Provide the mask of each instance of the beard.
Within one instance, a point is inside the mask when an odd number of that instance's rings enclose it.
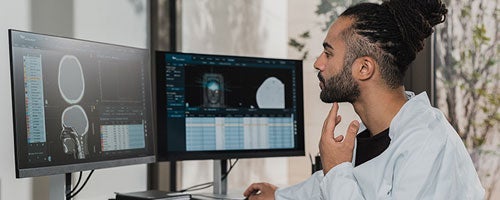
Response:
[[[318,74],[319,79],[324,85],[323,89],[320,94],[320,98],[323,102],[327,103],[340,102],[346,102],[353,103],[356,101],[360,94],[359,86],[354,79],[350,71],[351,67],[346,67],[348,66],[352,65],[352,62],[348,65],[349,62],[345,62],[343,68],[340,73],[334,75],[327,80],[325,80],[323,76],[319,73]]]

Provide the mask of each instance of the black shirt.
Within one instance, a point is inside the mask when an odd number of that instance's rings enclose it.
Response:
[[[379,155],[388,148],[391,140],[389,136],[389,128],[372,137],[369,130],[367,129],[356,136],[357,140],[356,154],[355,163],[355,167],[360,165],[367,161],[371,160]]]

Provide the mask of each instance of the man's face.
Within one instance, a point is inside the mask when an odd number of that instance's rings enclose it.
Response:
[[[326,103],[339,102],[348,102],[352,103],[356,100],[360,93],[358,84],[357,83],[352,76],[351,67],[355,58],[352,58],[346,61],[346,45],[341,36],[342,31],[349,27],[352,22],[352,19],[341,17],[331,26],[323,44],[324,50],[314,63],[314,67],[319,70],[318,75],[320,82],[320,87],[322,90],[320,96],[321,100]]]

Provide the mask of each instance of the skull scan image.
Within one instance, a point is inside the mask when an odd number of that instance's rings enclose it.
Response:
[[[212,80],[207,83],[206,82],[207,99],[210,104],[218,104],[220,100],[219,98],[220,94],[220,83],[219,83],[216,81]]]
[[[64,110],[61,118],[62,129],[60,137],[63,143],[64,152],[67,154],[73,154],[76,159],[84,159],[86,154],[88,154],[87,141],[87,135],[89,124],[87,116],[85,112],[82,107],[78,105],[74,105],[69,107]]]
[[[284,109],[285,107],[285,85],[277,78],[273,77],[269,77],[261,84],[257,91],[256,96],[257,105],[261,108],[266,109]]]
[[[70,106],[64,110],[61,116],[61,120],[62,128],[60,138],[63,145],[63,149],[66,154],[72,154],[77,159],[84,159],[86,154],[88,154],[87,143],[87,134],[89,125],[88,118],[83,108],[79,105],[74,105],[81,101],[85,91],[85,83],[83,73],[82,66],[77,57],[70,55],[64,55],[59,62],[58,75],[58,83],[59,91],[62,97]]]
[[[76,139],[77,141],[77,135],[75,130],[71,127],[66,127],[63,123],[63,130],[61,131],[60,138],[63,143],[63,147],[64,153],[68,154],[72,154],[74,155],[74,159],[78,157],[77,152],[77,144]]]
[[[218,74],[208,73],[210,74],[204,74],[203,77],[203,97],[204,107],[224,107],[224,79],[222,75]]]
[[[85,84],[82,67],[79,61],[75,56],[70,55],[66,55],[62,57],[59,63],[58,74],[58,84],[61,95],[66,102],[71,104],[75,104],[79,102],[82,98],[85,91]]]

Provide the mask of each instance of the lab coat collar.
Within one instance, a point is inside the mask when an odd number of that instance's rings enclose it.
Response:
[[[404,126],[405,121],[411,119],[411,117],[419,113],[415,111],[420,109],[417,108],[424,108],[431,105],[427,97],[426,91],[415,96],[414,92],[409,91],[405,91],[406,97],[408,100],[392,120],[389,129],[389,136],[391,139],[391,143],[397,139],[401,135],[396,133],[401,133],[400,127]],[[357,142],[355,142],[353,152],[352,163],[355,163],[356,152],[357,146]],[[358,130],[358,134],[366,130],[367,129],[364,123],[360,123],[360,127]]]
[[[405,93],[407,100],[413,99],[415,96],[414,92],[409,91],[405,91]],[[395,118],[396,120],[396,116],[401,115],[400,113],[406,105],[408,108],[407,104],[410,102],[408,100],[403,107],[400,110],[397,114],[393,119],[391,122],[390,127],[390,131],[393,127],[393,122]],[[368,128],[363,124],[365,123],[360,123],[360,127],[357,134],[358,134],[366,130]],[[418,95],[419,100],[421,98],[423,98],[419,96],[425,96],[426,96],[426,93],[427,92],[422,92],[422,93]],[[423,100],[427,100],[428,103],[428,99],[425,97],[423,99]],[[392,138],[391,134],[391,130],[389,135],[390,137],[391,138]],[[414,101],[416,101],[415,98]],[[423,95],[424,93],[425,95]],[[428,104],[430,104],[429,102]]]
[[[414,117],[418,115],[423,111],[431,106],[431,105],[426,92],[423,92],[415,96],[413,92],[406,92],[408,100],[396,115],[391,122],[389,132],[389,137],[393,140],[397,140],[400,134],[396,134],[403,132],[400,127],[405,127],[405,124],[410,123],[416,123],[411,121]]]

